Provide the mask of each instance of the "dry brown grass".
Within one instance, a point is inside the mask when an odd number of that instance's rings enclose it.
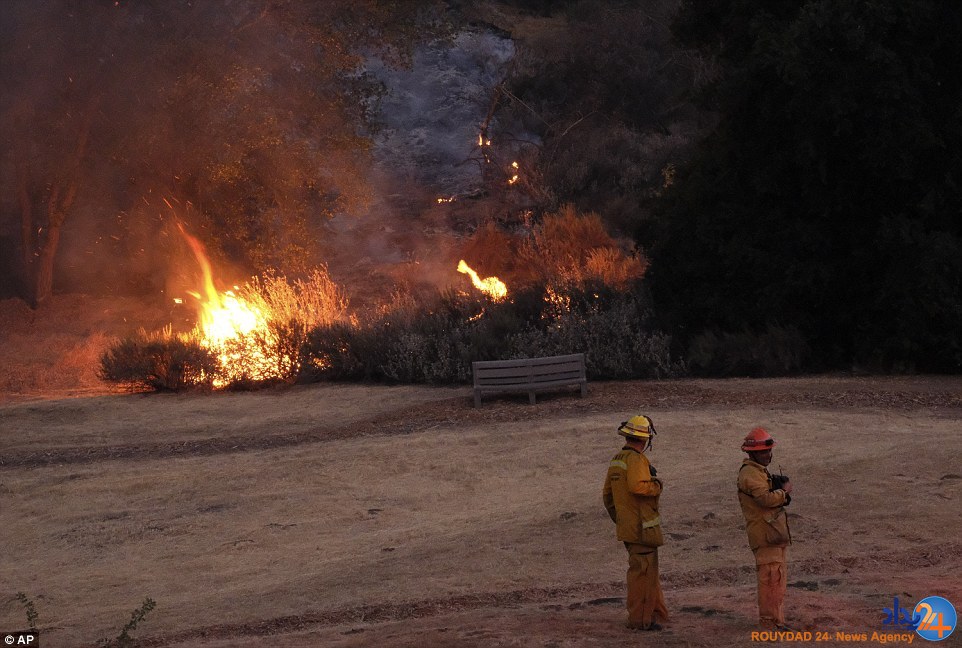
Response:
[[[253,278],[250,283],[242,287],[239,295],[259,309],[271,314],[272,319],[282,322],[295,321],[304,324],[306,328],[331,324],[346,318],[349,300],[343,289],[333,282],[325,266],[317,266],[303,279],[292,279],[272,273]]]
[[[647,268],[647,261],[636,254],[630,243],[613,238],[608,232],[599,215],[594,213],[579,213],[572,205],[565,205],[556,213],[546,215],[521,246],[521,257],[532,271],[539,273],[541,279],[551,283],[582,284],[588,281],[598,281],[613,288],[624,289],[632,282],[641,278]]]
[[[109,392],[109,388],[97,377],[100,356],[114,337],[132,333],[144,325],[161,327],[170,322],[172,313],[163,311],[157,304],[126,298],[91,297],[82,295],[66,295],[55,297],[36,311],[30,309],[21,299],[0,300],[0,400],[18,397],[58,394],[72,395]]]
[[[939,594],[961,601],[962,519],[945,513],[961,498],[962,382],[959,378],[868,381],[825,379],[594,384],[586,400],[560,393],[527,407],[522,398],[495,399],[474,411],[467,389],[313,386],[253,394],[122,396],[9,404],[0,409],[0,502],[6,523],[0,527],[5,593],[0,600],[0,628],[20,625],[23,612],[12,594],[20,589],[36,600],[45,646],[83,646],[117,628],[146,595],[158,605],[137,633],[151,645],[206,646],[491,646],[603,646],[639,642],[621,627],[621,598],[624,556],[600,502],[600,487],[607,461],[620,445],[612,426],[640,408],[654,417],[661,432],[652,457],[667,485],[662,507],[669,541],[662,551],[663,581],[675,625],[657,641],[666,647],[747,645],[753,618],[753,578],[733,486],[740,459],[736,441],[752,424],[767,424],[780,440],[776,459],[796,481],[789,614],[796,626],[832,630],[880,629],[881,608],[894,596]],[[178,457],[163,455],[18,467],[9,461],[38,451],[129,446],[253,435],[266,440],[308,430],[320,434],[310,442]]]

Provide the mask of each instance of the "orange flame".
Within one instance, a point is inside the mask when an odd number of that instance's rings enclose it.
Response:
[[[496,277],[490,277],[482,279],[478,276],[477,272],[468,266],[466,262],[462,259],[459,263],[457,270],[461,273],[468,274],[471,278],[473,285],[479,290],[490,296],[495,301],[500,301],[506,298],[508,291],[506,286],[501,280]]]
[[[255,334],[267,338],[271,337],[267,324],[269,316],[255,305],[239,297],[232,291],[218,292],[214,285],[210,263],[199,240],[188,234],[179,223],[180,230],[193,252],[203,273],[203,294],[193,292],[189,293],[200,301],[201,309],[197,326],[191,334],[204,346],[216,351],[222,368],[228,376],[226,381],[216,381],[214,386],[222,386],[231,379],[241,374],[260,379],[276,377],[276,363],[259,351],[243,346],[244,339]],[[234,342],[241,344],[241,348],[227,348]]]

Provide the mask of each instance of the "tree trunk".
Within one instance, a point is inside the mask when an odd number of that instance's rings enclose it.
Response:
[[[26,167],[21,167],[18,192],[21,212],[21,247],[23,296],[34,310],[50,297],[53,291],[55,261],[63,225],[76,196],[80,178],[81,164],[85,151],[96,106],[95,100],[90,106],[78,132],[77,146],[64,178],[52,182],[46,210],[46,223],[39,223],[34,219],[36,192],[31,193],[31,177]]]
[[[38,224],[34,219],[33,200],[29,190],[29,181],[25,172],[21,176],[19,191],[21,214],[21,246],[22,274],[21,279],[22,295],[34,310],[53,294],[54,265],[62,229],[68,211],[76,195],[76,179],[71,181],[64,193],[59,186],[53,188],[47,207],[46,224]]]
[[[21,166],[18,175],[18,195],[21,213],[21,239],[20,243],[21,257],[20,271],[17,277],[17,282],[21,296],[34,308],[38,306],[34,284],[35,271],[38,254],[36,248],[37,233],[33,215],[33,198],[30,193],[30,179],[26,166]]]
[[[53,291],[54,265],[63,223],[66,216],[66,212],[73,200],[76,185],[72,184],[68,189],[68,197],[63,204],[57,204],[57,198],[59,191],[55,190],[48,209],[48,225],[40,247],[38,251],[39,255],[36,260],[34,274],[32,307],[36,308],[51,296]]]

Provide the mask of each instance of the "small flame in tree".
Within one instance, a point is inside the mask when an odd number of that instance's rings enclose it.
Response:
[[[519,179],[519,171],[520,173],[519,165],[517,161],[511,163],[512,171],[512,176],[508,180],[508,184],[512,185],[516,183]]]
[[[490,296],[495,301],[501,301],[507,297],[508,290],[506,286],[501,280],[496,277],[490,277],[482,279],[478,276],[477,272],[470,268],[464,260],[460,260],[457,270],[461,273],[468,274],[471,278],[473,285],[479,290]]]

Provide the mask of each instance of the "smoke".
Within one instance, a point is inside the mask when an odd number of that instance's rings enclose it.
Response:
[[[333,258],[334,274],[382,276],[397,285],[434,287],[465,286],[468,280],[456,271],[457,262],[464,253],[468,236],[503,210],[506,195],[489,193],[487,164],[477,141],[516,51],[512,40],[500,32],[477,27],[456,34],[452,39],[424,45],[417,49],[408,68],[390,67],[375,57],[366,60],[365,71],[382,84],[384,93],[379,104],[370,177],[374,193],[370,207],[360,213],[337,215],[330,225],[338,240],[352,243],[341,248],[346,254]],[[510,159],[513,143],[507,141],[502,148]],[[498,130],[496,117],[489,129]]]
[[[365,208],[337,213],[323,226],[324,259],[333,277],[346,287],[355,305],[382,304],[397,288],[413,292],[470,286],[466,277],[455,270],[469,243],[468,236],[496,213],[504,196],[471,197],[449,203],[438,203],[439,197],[484,195],[485,175],[477,137],[515,52],[514,42],[498,32],[474,29],[457,33],[453,38],[422,45],[415,50],[409,66],[394,67],[375,57],[366,58],[363,73],[373,78],[382,91],[373,123],[371,165],[366,176],[371,195]]]
[[[452,41],[423,46],[416,52],[410,69],[389,68],[375,58],[368,62],[368,71],[384,84],[386,90],[379,117],[381,128],[375,138],[377,166],[390,169],[401,182],[414,181],[439,195],[456,194],[475,187],[480,179],[479,165],[468,160],[477,154],[479,132],[495,93],[496,86],[504,80],[507,66],[515,55],[515,47],[510,39],[492,31],[460,32]]]
[[[455,270],[464,235],[498,212],[497,199],[438,205],[437,197],[468,194],[482,187],[484,172],[477,145],[478,132],[515,50],[509,37],[476,29],[416,47],[407,69],[397,69],[370,55],[362,59],[356,52],[376,50],[359,42],[353,51],[343,45],[361,32],[348,24],[333,42],[320,38],[301,3],[266,10],[264,3],[243,0],[187,4],[9,0],[0,18],[4,91],[0,104],[3,132],[0,244],[6,260],[5,278],[16,272],[23,212],[18,184],[27,177],[35,228],[44,229],[45,205],[53,192],[77,192],[62,231],[56,262],[55,291],[147,295],[166,300],[190,283],[192,260],[172,225],[178,219],[205,243],[224,284],[242,280],[269,266],[297,275],[323,262],[354,299],[398,281],[442,285],[465,281]],[[370,107],[364,100],[376,85],[382,92],[368,148],[357,122]],[[87,118],[91,125],[80,165],[70,166]],[[342,71],[359,64],[350,80]]]

